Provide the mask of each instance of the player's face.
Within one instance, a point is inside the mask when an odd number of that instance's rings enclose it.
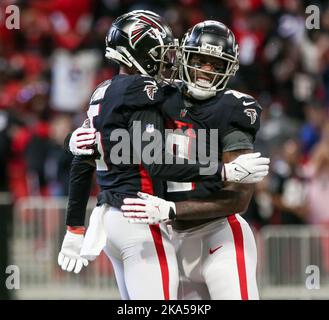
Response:
[[[221,75],[225,73],[227,64],[224,60],[215,57],[202,54],[193,54],[190,59],[189,64],[193,68],[189,71],[192,82],[194,82],[199,86],[206,88],[209,88],[215,84],[221,79]]]

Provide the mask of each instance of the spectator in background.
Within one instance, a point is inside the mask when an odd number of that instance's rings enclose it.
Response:
[[[26,148],[26,158],[28,174],[28,182],[30,194],[34,195],[55,196],[64,196],[68,194],[68,183],[70,166],[72,159],[71,155],[67,154],[62,147],[66,136],[70,131],[72,127],[72,119],[70,115],[66,114],[62,114],[53,117],[53,118],[48,126],[39,127],[39,130],[35,130]]]
[[[288,139],[297,135],[298,131],[298,122],[295,120],[290,118],[285,114],[283,106],[279,102],[273,101],[269,98],[259,100],[264,102],[264,110],[262,114],[262,125],[258,134],[256,138],[256,142],[255,144],[260,151],[265,154],[271,156],[275,155],[281,152],[281,147]],[[269,99],[270,101],[265,102],[265,101]]]
[[[76,53],[72,53],[66,50],[63,49],[55,51],[53,56],[52,73],[51,104],[52,108],[57,111],[68,112],[77,112],[81,111],[81,106],[87,105],[92,91],[93,91],[97,68],[101,60],[101,57],[98,51],[92,50],[83,50]]]
[[[52,36],[54,37],[57,47],[65,48],[69,50],[75,50],[84,40],[91,27],[92,21],[92,8],[93,0],[79,0],[78,2],[75,0],[50,0],[46,1],[40,0],[28,1],[31,8],[36,10],[39,12],[50,21],[52,29]]]
[[[10,119],[8,112],[0,109],[0,192],[9,191],[9,181],[7,171],[7,167],[10,157],[10,148],[11,144],[10,137],[10,126],[12,125]]]
[[[67,135],[72,129],[72,117],[67,114],[60,114],[53,118],[50,124],[50,146],[46,163],[47,176],[48,184],[50,188],[50,194],[53,196],[68,196],[69,174],[72,160],[72,156],[64,151],[63,148],[64,140]]]
[[[326,113],[324,108],[322,104],[318,101],[312,101],[306,105],[304,111],[306,120],[300,131],[300,138],[302,146],[304,158],[307,160],[309,155],[313,148],[320,140],[321,130],[326,119]]]
[[[308,212],[307,219],[310,224],[322,224],[329,227],[329,208],[328,204],[329,190],[329,123],[327,122],[322,131],[322,137],[319,143],[315,147],[314,151],[311,156],[308,168],[309,182],[307,192],[307,204]]]
[[[269,191],[270,178],[267,176],[260,182],[255,185],[255,191],[253,197],[247,210],[242,216],[251,224],[254,229],[258,230],[265,225],[269,224],[273,216],[274,210],[272,202],[272,197]]]
[[[328,204],[329,188],[329,123],[327,122],[323,128],[320,142],[315,146],[314,151],[311,156],[310,162],[308,166],[308,171],[309,181],[306,195],[307,203],[307,222],[314,225],[318,225],[329,229],[329,208]],[[321,237],[322,267],[329,273],[329,241],[328,237]]]
[[[66,194],[63,177],[66,169],[58,169],[67,162],[57,151],[58,143],[50,139],[53,112],[64,112],[75,121],[74,128],[80,123],[91,89],[104,80],[112,77],[118,69],[106,63],[102,53],[104,46],[104,36],[114,18],[123,13],[135,9],[151,9],[166,17],[173,28],[175,37],[181,38],[184,31],[200,20],[209,19],[220,20],[235,30],[240,47],[241,68],[229,87],[255,95],[264,107],[262,125],[256,141],[256,149],[271,157],[280,155],[280,147],[287,139],[297,136],[301,143],[305,163],[320,138],[321,127],[328,118],[324,110],[329,107],[329,8],[326,0],[317,0],[321,14],[321,26],[319,30],[305,30],[305,8],[308,3],[297,0],[232,0],[228,1],[174,0],[161,1],[101,0],[16,0],[15,4],[20,7],[21,21],[21,30],[9,30],[5,28],[3,16],[0,15],[0,107],[6,108],[20,120],[21,124],[12,130],[11,145],[12,155],[8,162],[11,190],[15,198],[29,195],[39,189],[27,188],[26,179],[44,185],[45,194]],[[270,180],[267,186],[257,186],[258,199],[254,199],[255,207],[266,207],[264,193],[272,184]],[[12,4],[12,0],[0,0],[0,13],[7,5]],[[268,219],[259,218],[255,219],[261,224],[266,223]],[[281,160],[275,165],[281,167],[285,160]],[[69,123],[62,119],[59,127]],[[277,166],[274,181],[284,181],[277,178]],[[49,147],[51,151],[43,153],[43,149]],[[28,159],[29,175],[27,171],[26,159]],[[38,178],[31,180],[31,175]],[[39,149],[35,146],[44,145]]]
[[[320,74],[322,78],[323,84],[323,88],[325,92],[325,101],[328,108],[329,104],[329,8],[328,3],[326,7],[322,12],[321,19],[321,26],[320,28],[321,32],[319,32],[317,39],[318,57],[320,69]]]
[[[274,161],[273,172],[269,186],[272,194],[272,202],[275,212],[276,217],[273,217],[274,221],[273,222],[285,224],[303,224],[305,220],[305,183],[302,170],[301,162],[302,156],[299,142],[291,139],[283,144],[281,159]]]
[[[9,246],[11,242],[12,230],[13,208],[13,202],[14,200],[10,192],[9,171],[9,162],[12,155],[11,152],[11,143],[12,135],[16,128],[22,124],[8,111],[4,110],[0,107],[0,300],[10,298],[12,290],[9,290],[5,285],[7,276],[6,269],[10,263],[9,258],[10,253]]]

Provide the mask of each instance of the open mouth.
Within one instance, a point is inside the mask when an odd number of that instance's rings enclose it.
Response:
[[[196,80],[196,84],[199,86],[206,88],[210,88],[211,86],[211,81],[207,78],[202,77],[198,77]]]

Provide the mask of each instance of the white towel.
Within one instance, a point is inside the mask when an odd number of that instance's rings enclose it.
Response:
[[[80,253],[81,256],[91,261],[96,259],[96,258],[100,253],[106,244],[107,237],[104,228],[104,223],[103,219],[106,211],[109,207],[107,205],[103,205],[99,207],[95,207],[91,215],[89,220],[89,224]]]

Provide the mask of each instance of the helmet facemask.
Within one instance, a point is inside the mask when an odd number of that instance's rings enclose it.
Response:
[[[168,44],[164,44],[156,46],[149,51],[148,54],[151,58],[156,64],[157,68],[156,73],[154,76],[158,80],[167,82],[172,83],[176,76],[178,70],[177,61],[177,51],[179,47],[178,39],[174,39],[172,43]]]
[[[230,78],[234,76],[239,67],[238,54],[238,46],[236,43],[234,48],[235,56],[224,52],[221,46],[217,46],[204,43],[200,46],[186,46],[185,44],[186,36],[180,48],[181,53],[179,73],[180,79],[187,85],[189,93],[195,98],[201,100],[207,99],[216,95],[217,92],[223,90],[226,86]],[[203,64],[208,63],[211,65],[216,65],[216,60],[221,67],[216,70],[216,66],[213,71],[208,71],[201,67]],[[204,74],[207,81],[198,81],[197,77],[197,73],[201,73]],[[197,55],[203,63],[198,66],[192,61]]]

